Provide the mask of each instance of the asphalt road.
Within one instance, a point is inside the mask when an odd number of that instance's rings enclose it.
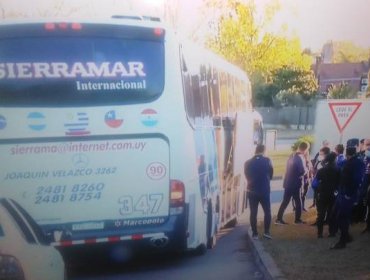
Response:
[[[228,229],[224,229],[219,233],[216,247],[202,256],[196,256],[190,253],[179,256],[170,255],[168,256],[159,255],[117,265],[105,265],[97,263],[87,265],[83,267],[77,267],[69,271],[69,279],[77,280],[88,279],[103,279],[107,280],[124,279],[149,279],[153,280],[158,279],[183,279],[190,280],[203,279],[222,280],[226,279],[230,280],[237,279],[263,279],[263,275],[256,262],[249,244],[247,241],[247,214],[244,214],[239,220],[239,224],[234,228]]]

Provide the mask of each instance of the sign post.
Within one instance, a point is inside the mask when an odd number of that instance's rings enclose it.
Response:
[[[359,109],[362,103],[360,102],[329,102],[328,104],[336,124],[339,131],[340,135],[339,143],[342,143],[343,133],[344,130],[350,122],[354,116],[355,114]]]

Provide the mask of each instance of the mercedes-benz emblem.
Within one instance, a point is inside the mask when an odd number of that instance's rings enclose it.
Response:
[[[72,159],[74,166],[78,168],[85,168],[87,167],[89,163],[89,159],[87,155],[79,153],[80,154],[75,154]]]

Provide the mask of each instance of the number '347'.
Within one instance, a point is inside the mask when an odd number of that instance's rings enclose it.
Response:
[[[125,216],[135,213],[146,214],[156,214],[159,210],[163,200],[163,194],[145,194],[136,199],[131,196],[122,196],[117,200],[120,205],[119,211],[120,215]]]

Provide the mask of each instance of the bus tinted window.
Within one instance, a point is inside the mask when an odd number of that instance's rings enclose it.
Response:
[[[0,39],[0,99],[1,105],[31,106],[36,105],[47,106],[51,105],[66,106],[78,106],[139,103],[152,101],[162,93],[164,85],[164,51],[163,42],[147,40],[99,37],[95,36],[87,37],[48,37],[29,37]]]

